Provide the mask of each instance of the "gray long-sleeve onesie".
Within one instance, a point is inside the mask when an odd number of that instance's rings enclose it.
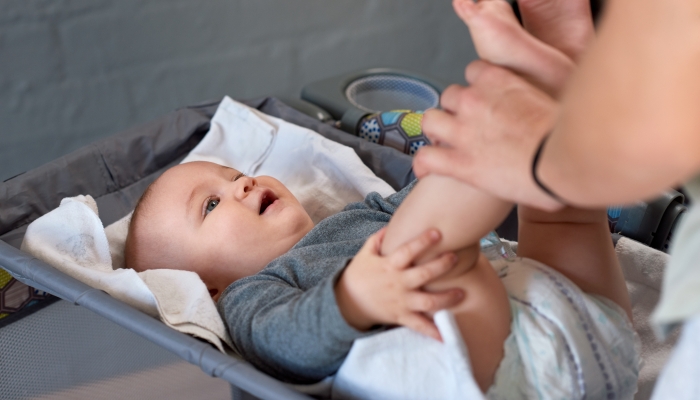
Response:
[[[368,237],[386,225],[396,209],[414,186],[415,182],[385,199],[375,192],[369,194],[363,202],[351,203],[342,211],[321,221],[289,251],[266,266],[261,272],[234,282],[222,294],[218,302],[218,310],[224,319],[237,351],[259,369],[283,381],[299,383],[312,383],[335,373],[348,353],[354,340],[372,333],[358,331],[347,324],[340,313],[334,294],[334,285],[344,268],[360,249]]]

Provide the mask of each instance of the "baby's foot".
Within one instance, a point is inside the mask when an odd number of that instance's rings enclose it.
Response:
[[[594,28],[589,0],[518,0],[519,9],[526,29],[535,37],[563,52],[572,59],[576,61],[594,36]]]
[[[568,78],[574,67],[573,62],[563,53],[533,37],[520,25],[510,5],[505,0],[483,0],[475,3],[471,0],[454,0],[453,5],[457,14],[468,26],[476,49],[481,59],[500,66],[508,68],[519,74],[550,94],[556,96]]]

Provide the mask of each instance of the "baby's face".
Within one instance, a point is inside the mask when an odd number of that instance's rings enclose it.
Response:
[[[243,175],[237,170],[206,162],[193,162],[179,165],[165,172],[158,180],[148,201],[148,220],[142,225],[145,230],[156,229],[167,244],[161,251],[170,251],[168,258],[178,260],[179,268],[197,272],[209,289],[215,301],[226,287],[238,279],[257,273],[271,261],[291,249],[313,226],[312,220],[298,201],[280,181],[268,176],[252,178]]]

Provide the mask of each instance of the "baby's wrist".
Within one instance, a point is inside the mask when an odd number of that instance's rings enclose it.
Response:
[[[353,294],[352,290],[352,286],[349,282],[347,271],[347,269],[336,283],[334,289],[336,301],[341,315],[347,324],[360,331],[366,331],[380,323],[373,320],[364,313],[355,300],[356,295]]]

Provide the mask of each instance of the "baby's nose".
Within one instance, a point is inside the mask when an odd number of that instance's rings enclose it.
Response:
[[[236,181],[239,185],[240,194],[244,197],[250,192],[254,189],[255,186],[257,186],[257,182],[256,179],[251,177],[243,176]]]

